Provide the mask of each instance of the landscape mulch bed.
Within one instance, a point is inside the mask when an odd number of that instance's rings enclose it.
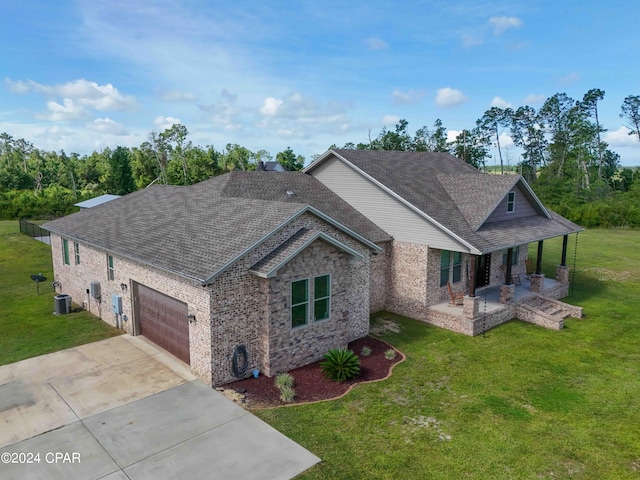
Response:
[[[345,394],[351,387],[360,383],[384,379],[389,375],[393,366],[403,360],[404,356],[397,349],[395,359],[391,360],[385,358],[385,351],[394,348],[384,342],[367,336],[350,343],[348,347],[358,355],[361,361],[361,373],[354,379],[343,382],[335,382],[328,379],[322,374],[320,364],[321,360],[305,366],[288,371],[294,379],[295,396],[293,402],[287,403],[280,401],[280,393],[275,384],[275,378],[261,375],[257,378],[250,378],[233,382],[223,386],[220,390],[248,408],[266,408],[287,405],[314,402],[336,398]],[[363,346],[368,346],[373,351],[370,355],[364,356],[360,353]],[[237,391],[240,395],[228,395]]]

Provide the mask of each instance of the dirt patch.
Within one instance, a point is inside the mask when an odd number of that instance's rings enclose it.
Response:
[[[632,282],[636,280],[638,276],[632,272],[626,271],[618,272],[603,268],[598,268],[594,267],[592,268],[585,268],[584,271],[587,272],[592,272],[597,275],[599,281],[614,281],[622,283]]]
[[[387,332],[400,333],[401,327],[396,321],[387,318],[383,316],[379,316],[376,321],[375,325],[371,325],[370,332],[374,335],[381,335]]]
[[[251,378],[230,383],[223,386],[222,390],[238,392],[237,402],[249,408],[266,408],[287,405],[313,402],[333,399],[341,396],[348,392],[352,387],[360,383],[384,379],[389,375],[393,366],[404,360],[404,356],[396,350],[397,354],[394,360],[385,359],[385,352],[392,347],[384,342],[370,337],[364,337],[348,344],[348,348],[358,354],[361,361],[361,374],[355,379],[339,383],[325,378],[321,371],[320,361],[289,371],[294,379],[295,396],[293,402],[285,403],[280,398],[280,393],[275,385],[273,377],[267,377],[263,375],[257,378]],[[371,354],[367,356],[360,355],[363,346],[368,346],[371,350]]]

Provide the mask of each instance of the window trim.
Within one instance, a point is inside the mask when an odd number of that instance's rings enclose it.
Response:
[[[452,276],[452,283],[456,283],[462,281],[462,252],[453,251],[451,263]],[[456,256],[458,256],[458,261],[456,261]],[[456,272],[457,274],[457,281],[456,278]]]
[[[513,247],[512,256],[512,266],[514,266],[518,265],[519,261],[519,247]],[[507,263],[507,251],[503,251],[502,261],[502,265],[506,265]]]
[[[462,281],[462,276],[463,254],[462,252],[446,250],[442,249],[440,257],[440,287],[446,286],[448,282],[454,284]],[[448,262],[446,266],[443,266],[443,259],[445,252],[448,256]]]
[[[331,319],[331,274],[325,274],[323,275],[314,276],[313,304],[313,322],[320,322]],[[322,277],[327,277],[327,295],[323,297],[317,298],[316,295],[316,281]],[[327,316],[323,318],[317,318],[316,313],[316,301],[327,300]]]
[[[290,316],[291,328],[294,329],[300,328],[309,325],[310,315],[310,304],[309,277],[291,281],[290,290],[291,294],[290,311]],[[295,284],[300,282],[306,282],[306,299],[304,302],[294,303],[293,294],[294,284]],[[292,324],[294,320],[293,315],[293,309],[302,305],[306,305],[306,316],[304,323],[297,325]]]
[[[440,261],[440,287],[446,286],[449,281],[450,276],[451,256],[451,251],[447,250],[441,250]],[[443,266],[443,257],[446,252],[448,257],[446,266]],[[444,280],[443,274],[446,269],[446,281],[442,281]]]
[[[115,272],[114,259],[112,255],[107,254],[107,280],[111,281],[115,281]]]
[[[515,202],[516,192],[514,191],[510,191],[507,196],[507,213],[511,213],[515,212]]]
[[[63,238],[62,241],[62,248],[63,264],[66,265],[70,265],[69,246],[68,239]]]
[[[81,262],[80,255],[80,251],[78,242],[74,242],[74,253],[75,265],[79,265]]]

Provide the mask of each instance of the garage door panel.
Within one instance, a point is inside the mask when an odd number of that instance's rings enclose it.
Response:
[[[189,352],[189,327],[187,318],[188,312],[187,304],[143,285],[136,283],[138,309],[137,307],[138,322],[140,329],[139,333],[168,351],[187,363],[190,363]]]

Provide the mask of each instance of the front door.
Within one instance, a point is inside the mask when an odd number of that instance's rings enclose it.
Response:
[[[477,262],[476,273],[475,278],[476,288],[484,287],[490,283],[491,259],[491,254],[486,254],[479,257]]]

